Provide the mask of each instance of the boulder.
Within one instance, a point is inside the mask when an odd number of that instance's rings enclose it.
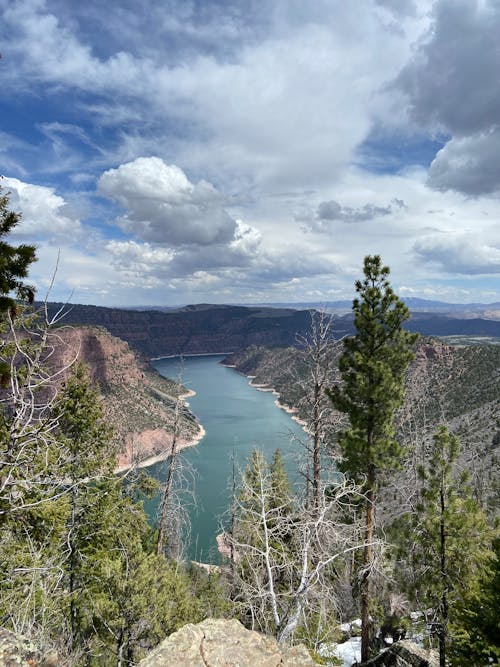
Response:
[[[56,651],[49,651],[43,654],[26,638],[0,627],[0,667],[57,667],[60,663]]]
[[[139,663],[140,667],[223,667],[303,667],[314,667],[315,664],[304,646],[282,647],[274,639],[246,629],[238,620],[208,619],[195,625],[187,624],[171,635]]]
[[[359,667],[439,667],[439,659],[437,653],[432,650],[425,650],[409,640],[404,640],[397,642],[374,658],[366,662],[359,664]]]

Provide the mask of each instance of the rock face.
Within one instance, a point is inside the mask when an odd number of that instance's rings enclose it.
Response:
[[[0,628],[0,667],[28,667],[35,658],[38,659],[38,651],[28,642],[18,637],[4,628]]]
[[[189,306],[171,312],[123,310],[93,306],[75,305],[65,315],[64,322],[68,324],[104,326],[111,334],[125,340],[135,349],[150,357],[166,355],[213,353],[225,353],[254,345],[277,346],[294,344],[297,332],[306,333],[310,327],[310,314],[308,310],[299,311],[290,309],[212,305]],[[62,304],[50,304],[50,314],[59,308]]]
[[[202,304],[175,309],[165,312],[152,310],[140,311],[74,304],[64,317],[64,322],[68,324],[102,325],[114,335],[128,342],[136,349],[149,356],[176,354],[222,353],[241,350],[252,345],[262,345],[267,347],[296,345],[297,334],[309,334],[311,322],[309,309],[299,310],[288,308],[252,307]],[[500,336],[500,321],[477,319],[459,319],[436,314],[414,313],[408,325],[409,330],[418,331],[424,335],[468,334],[486,336]],[[334,334],[339,337],[354,333],[352,313],[335,319]],[[65,304],[49,304],[49,316],[58,311]]]
[[[275,640],[244,628],[238,620],[208,619],[196,625],[188,624],[162,642],[152,653],[139,663],[140,667],[213,667],[314,667],[315,664],[304,646],[280,647]]]
[[[125,342],[109,334],[104,328],[67,326],[56,329],[50,334],[49,356],[46,363],[54,370],[62,369],[78,359],[87,365],[92,382],[98,386],[104,398],[103,406],[106,418],[113,428],[115,445],[119,448],[118,465],[121,470],[135,462],[140,464],[170,451],[175,417],[175,406],[180,389],[178,384],[162,377]],[[178,422],[177,449],[196,443],[204,433],[196,419],[182,401],[180,416]],[[60,383],[68,376],[66,371],[59,378]]]
[[[396,643],[386,650],[374,658],[366,662],[361,663],[359,667],[439,667],[439,660],[436,652],[423,649],[410,641],[405,640]]]
[[[0,628],[0,667],[56,667],[60,664],[57,655],[54,651],[50,651],[44,655],[24,637],[17,635],[4,628]]]

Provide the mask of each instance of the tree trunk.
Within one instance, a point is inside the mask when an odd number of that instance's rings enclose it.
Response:
[[[440,667],[446,667],[446,641],[448,617],[447,584],[446,542],[445,523],[445,501],[443,485],[441,485],[440,494],[440,549],[440,571],[442,590],[441,608],[442,607],[440,628],[439,629],[439,659]]]
[[[314,388],[314,406],[313,415],[314,433],[313,456],[313,507],[318,508],[320,500],[320,447],[321,441],[320,426],[320,407],[321,389],[320,385],[316,381]]]
[[[375,483],[375,468],[373,464],[370,464],[368,473],[366,499],[366,516],[363,557],[363,573],[360,586],[361,596],[361,619],[362,623],[361,634],[361,658],[362,662],[367,661],[369,657],[370,633],[370,621],[369,614],[372,556],[372,546],[374,523]]]
[[[68,584],[70,600],[70,624],[71,628],[70,645],[70,650],[74,651],[76,646],[78,630],[77,623],[77,610],[74,595],[76,587],[76,548],[74,534],[76,523],[76,496],[77,494],[75,481],[73,475],[73,487],[71,493],[71,512],[70,523],[68,533],[68,543],[70,552],[68,565],[69,569],[69,579]]]
[[[124,663],[123,659],[124,647],[125,649],[124,642],[124,630],[122,629],[119,634],[119,635],[117,643],[117,667],[123,667]]]
[[[235,453],[233,449],[232,458],[232,482],[231,505],[231,514],[230,537],[230,568],[231,590],[231,594],[230,599],[234,601],[236,593],[235,572],[235,551],[234,547],[235,535],[236,505],[236,481],[235,458]]]
[[[181,399],[179,396],[176,401],[174,419],[172,440],[169,458],[169,465],[167,478],[161,503],[156,550],[156,554],[159,555],[162,553],[164,546],[168,509],[175,469],[177,454],[177,442],[179,422],[179,403]]]

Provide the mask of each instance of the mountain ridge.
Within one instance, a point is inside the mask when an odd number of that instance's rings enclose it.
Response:
[[[254,307],[204,304],[193,304],[171,312],[129,310],[76,304],[66,307],[65,324],[103,326],[113,335],[128,342],[132,347],[150,358],[154,357],[186,354],[223,353],[244,349],[252,345],[285,347],[298,345],[297,338],[308,334],[311,324],[311,311],[286,308]],[[500,321],[480,318],[460,318],[423,312],[413,314],[406,328],[427,335],[468,335],[500,337]],[[334,335],[339,338],[354,333],[353,317],[350,313],[342,316],[334,315]],[[49,316],[59,310],[64,304],[48,303]]]

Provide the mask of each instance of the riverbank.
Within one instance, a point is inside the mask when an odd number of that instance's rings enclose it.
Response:
[[[276,398],[274,404],[280,409],[290,415],[291,419],[297,423],[302,428],[306,434],[310,435],[311,433],[307,422],[296,415],[297,409],[280,402],[281,395],[272,387],[266,384],[253,383],[253,379],[256,376],[245,376],[250,378],[249,385],[259,391],[272,393]]]
[[[149,358],[150,362],[154,361],[158,361],[164,359],[195,357],[223,356],[221,355],[227,356],[234,353],[231,350],[230,352],[224,351],[221,352],[199,353],[172,354],[168,355],[163,355]]]
[[[145,432],[137,435],[139,438],[145,434],[150,437],[152,433],[162,438],[164,445],[161,451],[152,454],[148,452],[144,458],[137,458],[137,456],[129,456],[125,453],[126,460],[122,461],[115,469],[115,474],[125,473],[134,468],[145,468],[166,460],[170,456],[172,441],[172,436],[165,431],[158,430],[153,432]],[[188,440],[183,438],[179,438],[176,444],[176,451],[178,452],[197,445],[205,436],[206,432],[203,426],[199,424],[199,429],[197,434],[192,438]],[[189,395],[195,395],[195,391],[193,393]]]

